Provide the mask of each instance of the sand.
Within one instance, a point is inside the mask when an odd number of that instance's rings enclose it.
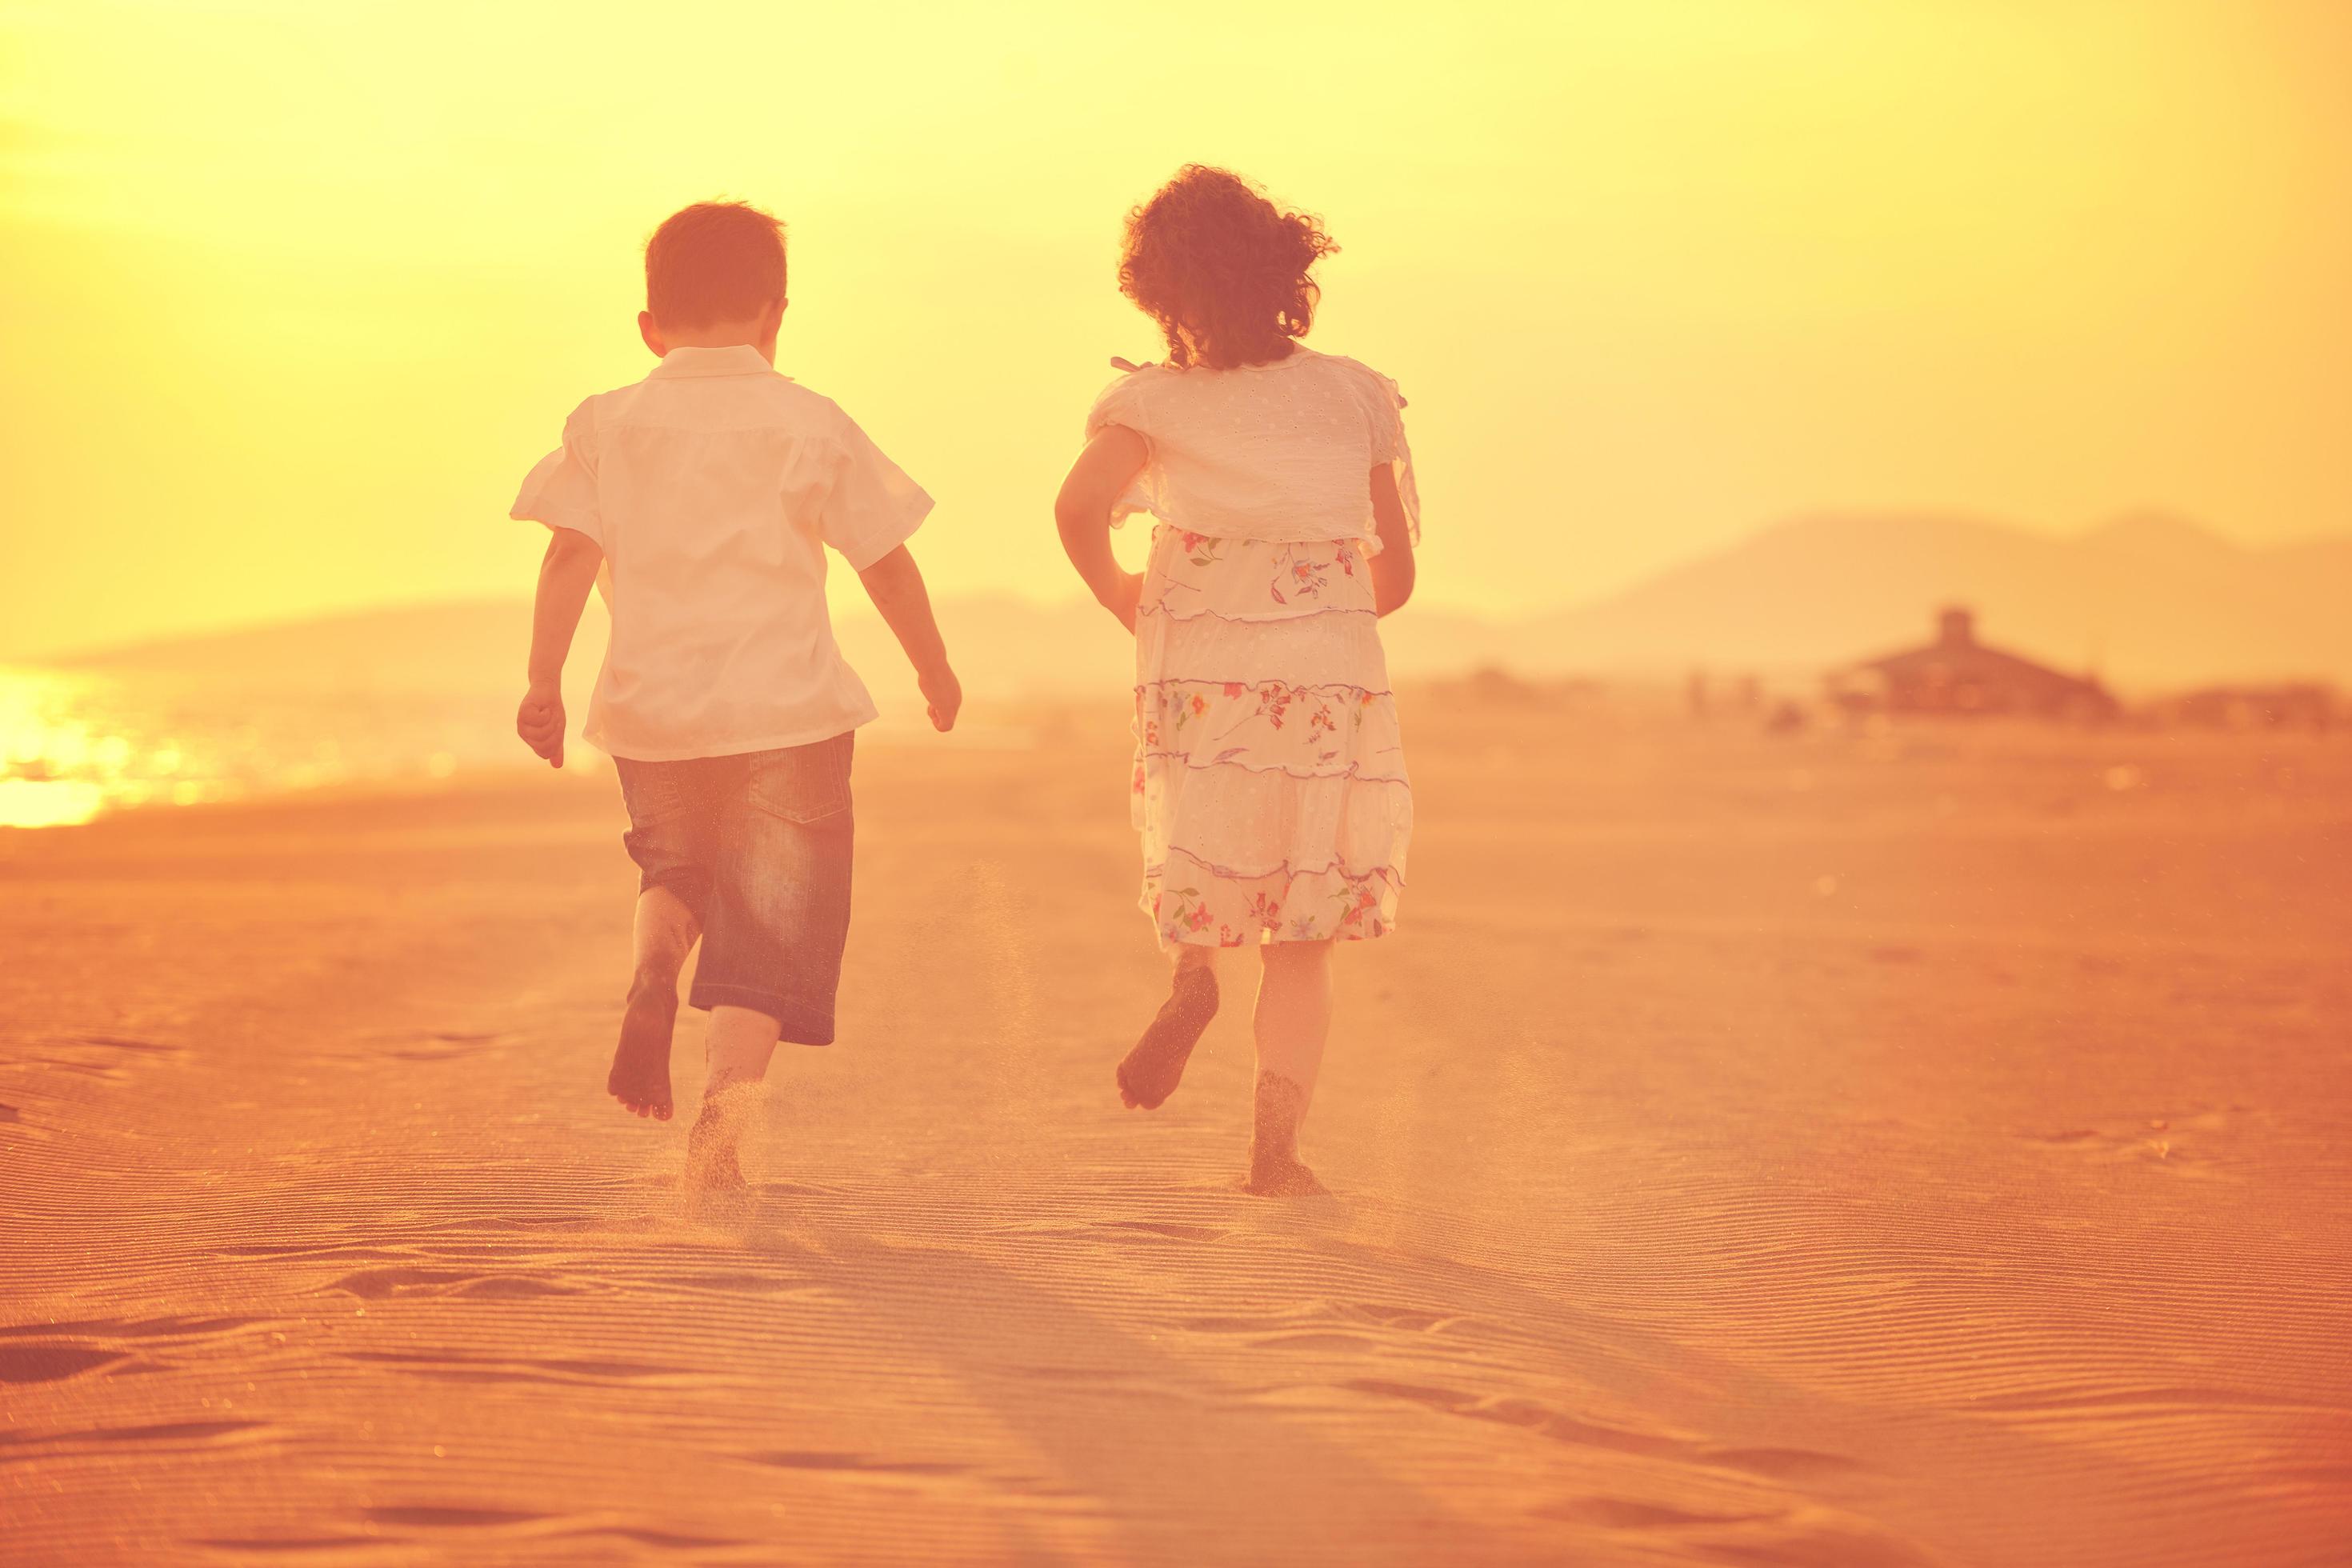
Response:
[[[676,1187],[686,1124],[640,1124],[602,1096],[632,890],[609,779],[516,776],[420,795],[145,812],[0,842],[0,1559],[11,1563],[2287,1563],[2339,1561],[2352,1534],[2351,742],[1956,729],[1788,739],[1612,712],[1466,705],[1408,701],[1422,821],[1400,937],[1342,954],[1339,1030],[1303,1148],[1335,1195],[1284,1205],[1238,1195],[1250,1068],[1244,1009],[1230,1005],[1165,1110],[1123,1111],[1110,1070],[1157,999],[1158,962],[1133,897],[1117,713],[860,753],[858,901],[836,1047],[782,1055],[740,1212],[693,1214]],[[681,1093],[699,1079],[694,1021],[681,1032]]]

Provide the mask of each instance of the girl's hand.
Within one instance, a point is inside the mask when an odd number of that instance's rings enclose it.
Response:
[[[1129,633],[1135,632],[1143,583],[1142,574],[1134,573],[1120,573],[1114,580],[1108,589],[1098,596],[1100,602]]]

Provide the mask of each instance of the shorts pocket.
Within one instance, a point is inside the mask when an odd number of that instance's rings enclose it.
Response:
[[[634,826],[642,826],[676,818],[689,808],[691,802],[678,764],[619,759],[614,760],[626,812]]]
[[[757,753],[751,759],[748,794],[751,803],[762,811],[799,824],[812,824],[848,813],[851,804],[850,780],[853,734],[845,733],[823,742]]]

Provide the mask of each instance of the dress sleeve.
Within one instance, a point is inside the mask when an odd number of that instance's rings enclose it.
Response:
[[[1113,360],[1123,373],[1099,394],[1087,416],[1083,438],[1089,442],[1105,428],[1115,426],[1132,430],[1145,440],[1149,455],[1144,468],[1113,505],[1109,520],[1111,527],[1118,528],[1134,512],[1151,510],[1151,477],[1157,459],[1157,446],[1145,420],[1145,381],[1151,367],[1133,365],[1127,361]]]
[[[853,569],[863,572],[905,542],[917,531],[934,505],[931,498],[875,444],[845,413],[841,416],[834,479],[820,513],[819,531],[824,542],[841,554]]]
[[[1089,441],[1105,427],[1115,425],[1128,427],[1150,439],[1143,425],[1141,385],[1142,367],[1135,367],[1123,361],[1114,360],[1123,372],[1099,393],[1087,415],[1083,437]]]
[[[1417,547],[1421,539],[1421,510],[1412,458],[1401,415],[1408,404],[1395,382],[1377,372],[1369,372],[1368,411],[1370,426],[1372,462],[1391,465],[1408,525],[1408,539]]]
[[[562,528],[580,532],[602,545],[604,542],[596,473],[598,454],[592,403],[583,402],[567,419],[561,446],[541,458],[528,473],[509,514],[512,520],[539,521],[551,528]]]

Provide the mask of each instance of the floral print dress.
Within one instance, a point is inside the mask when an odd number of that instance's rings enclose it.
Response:
[[[1132,814],[1143,843],[1142,904],[1164,945],[1376,938],[1394,926],[1412,821],[1412,796],[1374,614],[1369,559],[1356,540],[1302,544],[1207,538],[1162,524],[1156,531],[1139,619]]]
[[[1395,927],[1412,825],[1412,800],[1375,610],[1370,558],[1380,547],[1368,523],[1326,539],[1269,539],[1212,533],[1162,520],[1155,528],[1138,618],[1131,814],[1143,843],[1141,903],[1163,947],[1376,938]],[[1151,444],[1155,467],[1183,462],[1182,402],[1125,409]],[[1382,451],[1378,404],[1394,405],[1392,390],[1378,378],[1364,460],[1350,459],[1369,512],[1369,471]],[[1277,417],[1286,398],[1314,398],[1303,377],[1271,391]],[[1355,383],[1371,374],[1351,362],[1316,356],[1322,363],[1351,367]],[[1140,505],[1167,474],[1146,474]],[[1192,372],[1186,377],[1243,376],[1249,372]],[[1309,418],[1307,440],[1325,427]],[[1199,395],[1223,396],[1194,381]]]

